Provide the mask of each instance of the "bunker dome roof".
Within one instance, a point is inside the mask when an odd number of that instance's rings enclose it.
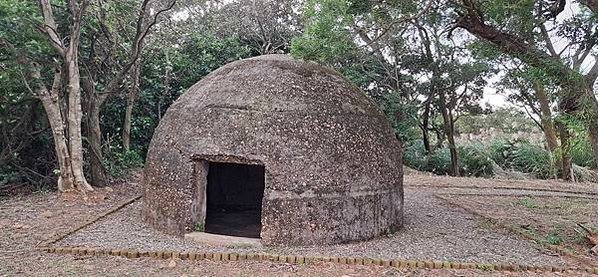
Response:
[[[395,178],[400,172],[400,147],[389,122],[373,102],[360,90],[335,71],[312,62],[296,60],[286,55],[266,55],[231,63],[211,73],[184,93],[168,110],[155,132],[148,155],[148,167],[159,166],[154,173],[167,176],[180,170],[179,162],[205,158],[210,160],[219,159],[223,162],[240,158],[241,162],[265,164],[271,186],[343,186],[363,173],[374,179],[367,183],[375,186],[389,183],[378,179]],[[182,155],[173,161],[172,155]]]

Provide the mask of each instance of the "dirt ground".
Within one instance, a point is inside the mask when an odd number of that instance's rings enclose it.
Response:
[[[470,207],[483,214],[528,234],[532,236],[538,241],[542,243],[562,246],[570,252],[576,254],[586,256],[594,261],[598,266],[598,257],[589,252],[592,246],[586,238],[585,233],[577,224],[581,224],[589,229],[598,230],[598,201],[586,199],[575,199],[560,197],[532,196],[473,196],[451,195],[452,199],[464,206]]]
[[[171,261],[155,260],[147,258],[131,260],[117,257],[92,257],[41,253],[33,248],[56,233],[61,233],[84,222],[140,193],[141,187],[134,181],[99,189],[84,201],[73,195],[62,195],[52,192],[0,197],[0,276],[273,276],[551,276],[546,273],[520,272],[516,273],[474,270],[450,270],[400,269],[378,266],[355,266],[321,263],[306,265],[294,265],[281,263],[255,262]],[[595,199],[577,199],[570,201],[554,197],[526,196],[459,196],[459,200],[484,214],[497,218],[501,216],[519,226],[528,226],[545,239],[555,242],[559,239],[546,237],[564,221],[579,222],[597,228],[596,218],[597,204]],[[538,188],[587,193],[591,196],[598,191],[594,185],[572,185],[556,182],[547,184],[542,181],[497,181],[485,179],[435,177],[415,174],[405,176],[406,186],[416,190],[418,186],[473,187],[498,185],[531,189]],[[561,244],[581,254],[587,247],[587,243],[570,233],[557,233]],[[552,273],[553,276],[584,276],[579,272]]]

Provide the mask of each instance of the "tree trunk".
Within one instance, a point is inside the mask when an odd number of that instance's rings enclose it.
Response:
[[[593,85],[598,75],[598,63],[593,66],[589,73],[581,77],[577,71],[571,69],[568,64],[558,60],[533,45],[528,44],[525,40],[515,35],[504,32],[494,26],[486,24],[477,7],[475,1],[469,0],[462,0],[466,13],[459,18],[455,27],[463,28],[472,34],[493,44],[502,50],[502,52],[511,55],[520,59],[530,66],[544,70],[547,70],[548,74],[553,77],[555,82],[570,93],[564,97],[575,103],[569,112],[579,111],[589,114],[588,126],[587,126],[593,153],[594,159],[598,164],[598,102],[595,97],[593,91]]]
[[[127,101],[123,126],[122,138],[123,148],[125,152],[131,151],[130,150],[130,137],[131,127],[132,113],[134,102],[132,99],[128,98]]]
[[[123,147],[124,151],[130,151],[130,138],[132,115],[133,108],[138,94],[140,83],[140,74],[141,58],[138,58],[133,66],[131,74],[132,78],[132,82],[131,86],[127,95],[127,104],[125,112],[125,116],[123,126],[122,139]]]
[[[103,161],[102,142],[102,136],[100,122],[100,115],[101,107],[104,102],[105,96],[101,96],[96,93],[94,89],[89,96],[87,130],[90,152],[90,164],[92,184],[98,186],[106,183],[107,178],[102,161]]]
[[[429,118],[430,116],[432,99],[434,96],[433,92],[430,92],[430,96],[429,97],[424,104],[425,104],[424,111],[422,117],[422,123],[421,127],[425,152],[426,157],[428,157],[431,153],[432,152],[429,135]]]
[[[570,145],[569,140],[570,136],[569,132],[566,127],[562,122],[558,122],[557,124],[559,131],[561,139],[561,153],[562,167],[561,176],[563,180],[574,181],[574,177],[572,169],[572,164],[570,152]]]
[[[81,78],[82,87],[86,97],[85,96],[87,110],[86,117],[86,132],[89,144],[91,181],[94,186],[104,185],[107,180],[107,175],[103,166],[102,135],[100,121],[100,112],[103,104],[107,97],[107,94],[99,94],[95,88],[95,84],[92,76],[87,75]]]
[[[56,155],[58,162],[60,173],[58,181],[58,187],[59,191],[63,192],[75,189],[74,179],[71,162],[68,149],[68,142],[64,132],[65,128],[61,115],[57,98],[45,98],[44,96],[41,100],[47,115],[52,131]]]
[[[541,118],[541,123],[547,146],[548,150],[552,153],[558,148],[558,141],[552,118],[552,114],[548,97],[542,85],[534,83],[534,90],[540,106]]]
[[[81,120],[82,116],[81,99],[80,74],[78,64],[78,51],[80,32],[80,13],[84,11],[80,10],[77,12],[73,11],[73,21],[71,25],[70,40],[70,44],[65,57],[65,61],[67,66],[67,77],[68,109],[67,118],[68,126],[69,148],[71,158],[73,174],[76,188],[82,192],[89,191],[93,191],[93,189],[86,179],[84,174],[83,165],[83,152],[81,131]]]
[[[542,128],[546,143],[547,148],[550,153],[550,157],[555,168],[557,172],[563,170],[563,165],[561,157],[555,155],[556,151],[559,147],[558,140],[553,120],[550,106],[550,102],[546,93],[542,85],[534,81],[533,83],[535,94],[539,104],[540,108],[540,116]],[[556,174],[557,173],[553,174],[553,178],[557,178]]]
[[[447,108],[445,91],[439,92],[440,102],[440,107],[443,119],[444,130],[446,135],[450,152],[451,158],[451,176],[460,176],[460,173],[458,161],[458,155],[454,138],[454,130],[451,117]]]
[[[61,109],[61,105],[60,92],[62,88],[62,72],[59,67],[54,74],[54,79],[50,92],[44,84],[41,78],[40,68],[38,64],[30,63],[23,57],[19,57],[19,62],[29,68],[27,83],[34,84],[34,93],[41,101],[48,118],[53,137],[55,150],[59,168],[58,189],[62,192],[74,190],[76,188],[69,148],[68,147],[68,139],[65,132],[67,128]]]
[[[157,109],[158,107],[157,114],[158,122],[160,122],[162,118],[162,108],[165,96],[169,94],[171,87],[171,77],[173,68],[171,63],[170,61],[169,52],[167,51],[166,50],[165,55],[166,67],[164,77],[165,75],[164,83],[164,87],[163,91],[160,95],[158,102]]]

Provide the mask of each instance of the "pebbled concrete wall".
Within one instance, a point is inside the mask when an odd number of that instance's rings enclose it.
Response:
[[[401,149],[390,124],[375,104],[362,92],[333,70],[311,62],[297,61],[283,55],[269,55],[234,62],[215,71],[193,86],[170,107],[156,130],[149,149],[145,170],[143,218],[152,226],[168,233],[182,235],[205,218],[205,186],[207,171],[206,161],[257,164],[265,166],[266,180],[262,211],[262,243],[269,245],[295,245],[328,244],[367,239],[399,229],[403,223],[403,199]]]

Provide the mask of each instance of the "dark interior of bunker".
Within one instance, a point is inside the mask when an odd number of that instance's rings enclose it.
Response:
[[[260,165],[253,165],[229,163],[223,163],[209,162],[209,166],[207,180],[207,200],[205,228],[205,232],[216,234],[243,237],[256,238],[260,238],[262,201],[265,185],[265,173],[264,166]]]

